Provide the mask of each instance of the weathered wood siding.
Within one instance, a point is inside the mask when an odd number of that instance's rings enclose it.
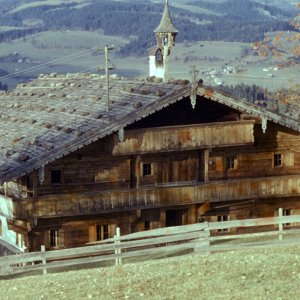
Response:
[[[221,147],[212,147],[208,149],[183,149],[175,152],[171,142],[170,147],[173,151],[162,150],[151,153],[139,153],[128,155],[113,155],[112,153],[116,146],[114,136],[110,136],[100,141],[96,142],[45,167],[45,179],[42,185],[37,182],[37,172],[28,175],[29,180],[21,180],[7,184],[6,190],[7,194],[17,198],[37,197],[50,194],[64,195],[68,199],[70,194],[93,192],[101,192],[118,189],[123,190],[159,185],[166,186],[170,183],[212,181],[262,177],[288,175],[295,175],[300,173],[300,152],[296,149],[300,149],[300,134],[269,122],[267,132],[263,134],[260,125],[254,125],[254,132],[255,142],[239,146]],[[58,184],[51,184],[51,174],[52,170],[62,170],[62,181]],[[234,122],[222,127],[229,129],[223,134],[229,137],[232,133],[231,126],[235,128],[239,123]],[[274,166],[274,155],[277,153],[281,154],[281,166]],[[172,133],[173,127],[161,129],[153,129],[157,136],[160,131]],[[143,174],[144,164],[151,164],[151,174]],[[228,157],[234,160],[234,166],[229,168],[227,164]],[[250,129],[252,123],[242,123],[243,128]],[[183,132],[189,128],[175,127],[175,131]],[[200,124],[199,128],[207,128]],[[24,186],[26,182],[30,182],[28,186]],[[138,129],[133,132],[140,132]]]
[[[276,124],[268,123],[268,127],[266,133],[263,133],[260,124],[254,126],[255,145],[239,147],[213,148],[210,153],[209,160],[209,179],[211,180],[232,179],[239,178],[272,176],[294,174],[300,174],[300,152],[296,149],[300,149],[300,135],[299,133]],[[234,158],[235,162],[234,168],[227,169],[226,162],[228,157]],[[281,154],[281,166],[274,166],[274,154]]]
[[[131,130],[125,130],[125,140],[122,142],[118,141],[118,135],[115,136],[115,146],[113,150],[113,155],[127,154],[148,153],[162,151],[179,151],[193,149],[201,149],[214,147],[243,145],[255,142],[254,141],[253,128],[253,121],[238,121],[240,122],[206,124],[182,126],[167,127],[147,129]]]
[[[111,155],[113,138],[112,136],[96,142],[51,164],[45,167],[45,179],[43,184],[37,186],[38,194],[64,193],[81,191],[96,188],[104,189],[106,188],[119,187],[121,188],[128,187],[130,174],[129,170],[130,166],[130,161],[125,157],[115,157]],[[51,184],[51,172],[54,170],[61,170],[62,178],[60,184]]]
[[[134,232],[145,230],[145,221],[149,221],[151,229],[160,228],[160,212],[157,208],[153,210],[145,210],[138,213],[138,210],[131,211],[127,211],[120,213],[114,213],[87,217],[83,220],[72,220],[72,218],[57,218],[55,222],[52,222],[47,219],[39,219],[35,227],[33,227],[30,233],[30,238],[31,242],[30,247],[30,251],[40,251],[40,245],[45,245],[47,250],[48,249],[68,248],[81,246],[87,243],[96,241],[95,235],[97,225],[109,225],[109,239],[115,235],[116,226],[121,228],[122,235]],[[59,230],[58,231],[59,238],[57,247],[50,247],[49,231],[53,229]]]

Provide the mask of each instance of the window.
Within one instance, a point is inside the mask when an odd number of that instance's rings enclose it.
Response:
[[[223,222],[228,221],[228,215],[220,215],[218,216],[217,217],[217,221],[219,222]],[[222,229],[218,229],[218,232],[228,232],[228,229],[226,228]]]
[[[51,173],[51,183],[54,184],[61,184],[62,182],[62,171],[60,170],[52,170]]]
[[[96,240],[99,241],[104,240],[109,238],[109,225],[96,225]]]
[[[282,164],[282,155],[280,154],[274,154],[274,167],[277,166],[281,166]]]
[[[88,230],[89,228],[89,241],[90,243],[98,241],[101,241],[106,239],[111,238],[116,234],[116,231],[117,225],[113,224],[107,224],[101,225],[95,224],[93,225],[89,225]]]
[[[144,224],[144,230],[150,230],[151,228],[151,222],[149,221],[145,221]]]
[[[143,176],[147,176],[152,175],[152,167],[151,163],[146,163],[144,164],[143,165]]]
[[[235,167],[235,157],[231,156],[227,156],[229,157],[226,157],[226,168],[227,170],[232,169],[236,168]]]
[[[48,246],[51,248],[60,247],[64,245],[64,229],[62,228],[58,229],[50,229],[48,232]]]
[[[58,230],[56,229],[52,229],[51,231],[50,229],[49,236],[49,241],[50,247],[57,247],[58,245]]]

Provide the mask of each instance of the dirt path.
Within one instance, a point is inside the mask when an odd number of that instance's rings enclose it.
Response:
[[[32,300],[37,299],[178,299],[289,299],[300,299],[300,246],[295,247],[278,247],[272,250],[237,251],[233,252],[200,255],[196,254],[178,257],[125,265],[118,267],[110,267],[53,274],[49,274],[45,276],[34,276],[0,281],[0,291],[1,299],[28,299]]]

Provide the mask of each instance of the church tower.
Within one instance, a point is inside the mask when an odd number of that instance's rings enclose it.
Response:
[[[154,31],[156,38],[156,47],[150,51],[149,60],[149,76],[155,76],[159,78],[162,78],[165,83],[167,80],[167,74],[169,58],[171,48],[175,45],[175,40],[176,36],[179,31],[174,27],[169,11],[168,0],[165,0],[165,5],[163,15],[159,25]]]

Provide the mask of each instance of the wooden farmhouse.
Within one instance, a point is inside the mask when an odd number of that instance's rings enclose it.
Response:
[[[300,136],[299,111],[289,112],[272,105],[264,106],[231,97],[196,84],[185,81],[153,82],[152,78],[145,80],[135,80],[119,78],[112,79],[110,85],[110,101],[108,110],[104,77],[97,75],[70,74],[64,75],[41,75],[37,80],[0,95],[0,121],[1,239],[14,244],[19,250],[38,251],[43,244],[48,249],[75,247],[114,236],[117,225],[123,234],[169,226],[174,226],[206,221],[219,221],[248,218],[274,216],[279,207],[283,207],[286,216],[300,211]]]
[[[208,221],[219,221],[274,216],[281,206],[285,215],[300,213],[300,110],[273,102],[253,103],[226,95],[205,86],[196,81],[168,80],[167,71],[169,55],[178,31],[173,25],[168,9],[168,1],[165,1],[165,8],[161,22],[155,31],[158,46],[149,55],[149,67],[151,76],[146,80],[115,78],[107,85],[108,77],[82,74],[43,75],[30,83],[19,85],[14,91],[0,93],[0,255],[22,251],[39,251],[42,244],[48,249],[75,247],[114,236],[116,227],[120,227],[122,235],[145,230]]]

